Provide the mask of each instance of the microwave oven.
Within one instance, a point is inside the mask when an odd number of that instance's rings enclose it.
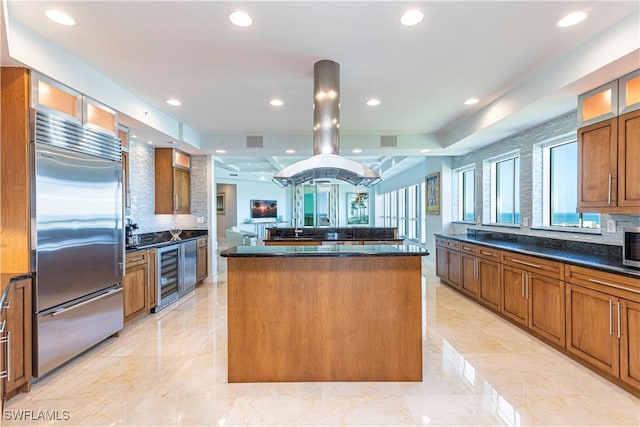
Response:
[[[629,266],[640,268],[640,227],[625,227],[623,230],[623,264]]]

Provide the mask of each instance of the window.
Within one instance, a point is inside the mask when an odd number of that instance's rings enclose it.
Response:
[[[397,204],[398,212],[398,237],[407,237],[406,220],[406,188],[398,189],[398,200]]]
[[[408,194],[408,238],[412,240],[417,240],[418,238],[417,232],[418,220],[418,212],[417,208],[418,204],[418,184],[411,186],[407,188]]]
[[[426,221],[427,217],[426,210],[426,201],[424,200],[424,196],[426,193],[426,183],[424,180],[420,183],[419,192],[420,195],[419,200],[420,224],[420,242],[425,245],[427,241],[427,226]]]
[[[568,227],[573,228],[600,229],[600,213],[586,213],[582,214],[576,212],[577,202],[577,141],[572,141],[546,146],[543,150],[543,192],[544,196],[543,215],[543,225],[549,227]]]
[[[492,162],[492,219],[493,223],[509,225],[518,225],[520,221],[520,203],[519,190],[520,160],[519,156],[513,156]]]
[[[459,199],[459,220],[467,222],[475,222],[475,168],[463,170],[458,171]]]

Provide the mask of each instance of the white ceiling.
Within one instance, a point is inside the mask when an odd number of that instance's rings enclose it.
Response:
[[[354,147],[365,150],[361,155],[350,157],[368,164],[403,164],[397,156],[423,156],[421,149],[431,148],[429,155],[456,155],[487,144],[575,108],[577,95],[640,66],[640,36],[630,42],[637,45],[632,55],[599,55],[604,43],[618,43],[607,34],[629,20],[640,29],[638,1],[616,2],[515,1],[505,2],[300,1],[296,2],[146,1],[8,1],[9,22],[18,23],[60,47],[162,111],[200,133],[200,148],[186,147],[192,153],[213,153],[217,148],[228,152],[219,156],[219,173],[268,174],[311,154],[313,63],[326,58],[341,63],[341,154],[348,155]],[[426,19],[414,28],[399,25],[400,14],[413,5],[424,11]],[[63,27],[46,19],[44,11],[53,8],[65,10],[78,22],[75,27]],[[226,18],[231,11],[241,8],[254,16],[254,26],[244,29],[233,27]],[[564,14],[578,9],[588,13],[588,19],[578,26],[562,29],[554,25]],[[132,119],[127,122],[141,138],[165,142],[168,138]],[[245,140],[248,135],[264,136],[264,149],[246,149]],[[398,149],[380,148],[380,135],[398,135]],[[381,105],[372,109],[364,103],[373,96],[381,100]],[[280,109],[268,105],[273,96],[285,101]],[[175,108],[164,103],[169,98],[179,98],[183,105]],[[475,106],[462,105],[469,96],[481,99]],[[285,147],[296,149],[295,157],[284,153]]]

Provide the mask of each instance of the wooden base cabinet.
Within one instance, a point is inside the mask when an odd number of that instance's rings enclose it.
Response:
[[[481,303],[500,312],[502,287],[501,284],[501,270],[499,262],[481,258],[478,258],[479,290],[478,299]]]
[[[132,252],[126,254],[126,273],[123,279],[124,321],[126,322],[146,312],[147,313],[153,308],[157,306],[157,249],[149,249]]]
[[[436,256],[437,260],[436,265],[436,275],[457,288],[460,288],[461,278],[461,265],[460,242],[456,241],[438,238],[436,241]]]
[[[20,392],[26,392],[30,390],[30,381],[32,377],[32,287],[31,278],[17,281],[11,282],[6,307],[6,329],[2,335],[2,340],[7,351],[8,358],[5,362],[7,373],[4,386],[4,397],[9,398]]]
[[[607,294],[571,284],[566,284],[566,330],[567,336],[566,349],[599,369],[617,377],[619,373],[619,346],[617,332],[617,323],[615,315],[617,306],[616,299]]]
[[[142,250],[126,254],[126,273],[123,279],[124,318],[125,323],[143,312],[147,307],[147,300],[148,296],[147,289],[148,276],[147,255],[146,251]]]
[[[208,238],[198,238],[197,241],[197,254],[196,258],[197,272],[197,282],[202,282],[208,275]]]
[[[559,346],[564,346],[565,338],[564,265],[560,263],[505,251],[502,254],[502,281],[503,285],[502,304],[502,314],[528,328],[545,339]]]
[[[568,265],[565,272],[566,280],[566,349],[590,366],[608,374],[618,383],[640,397],[640,281],[636,278],[614,274],[586,268]]]

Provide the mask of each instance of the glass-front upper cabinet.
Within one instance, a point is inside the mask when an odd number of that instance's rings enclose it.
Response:
[[[37,110],[55,114],[82,124],[82,94],[56,81],[34,71],[30,72],[31,100],[31,106]]]
[[[590,91],[582,95],[578,99],[578,128],[617,116],[618,112],[618,80],[615,80]]]
[[[619,79],[619,113],[620,115],[628,112],[640,109],[640,70],[637,70]]]

